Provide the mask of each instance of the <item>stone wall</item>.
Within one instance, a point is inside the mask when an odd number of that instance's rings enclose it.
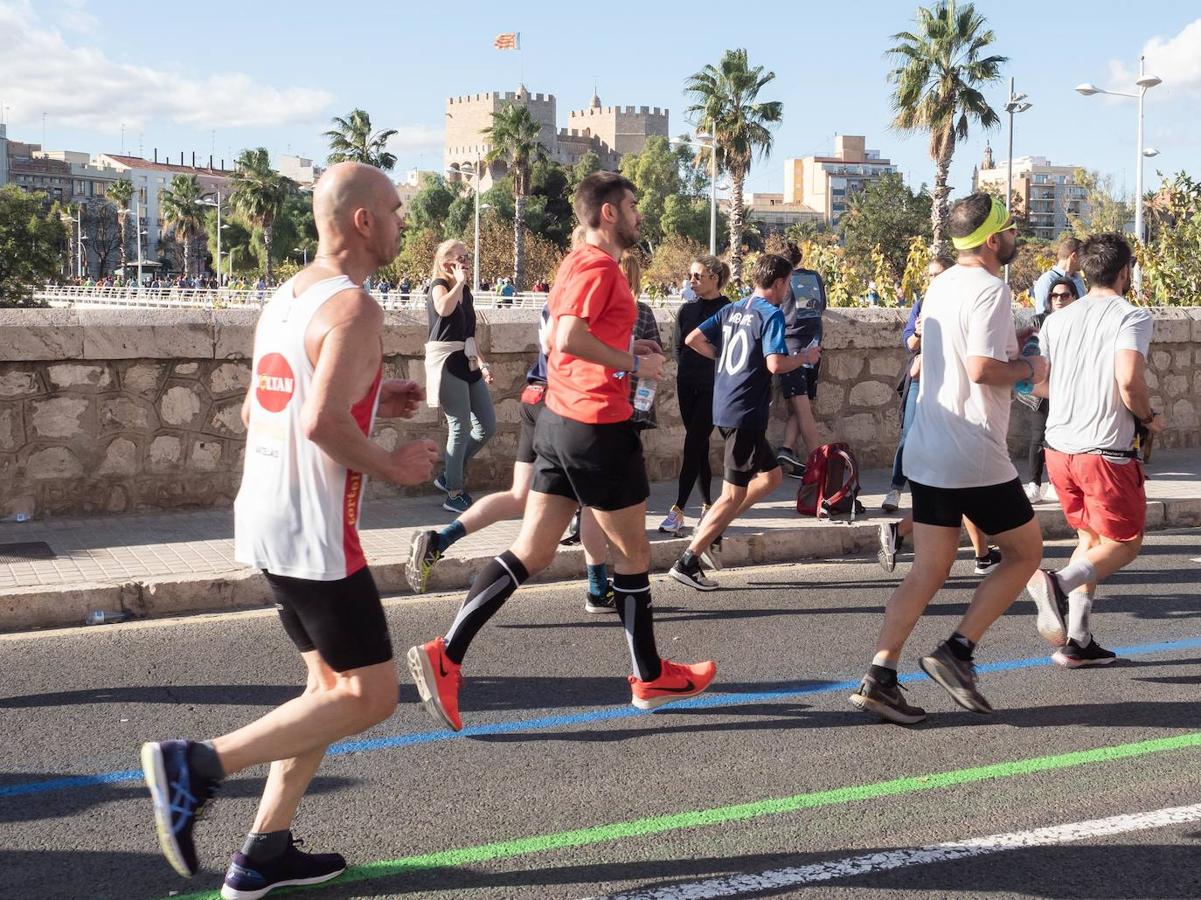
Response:
[[[58,515],[229,505],[238,488],[244,442],[239,410],[247,384],[256,312],[249,311],[107,310],[0,310],[0,517],[17,512]],[[822,439],[848,441],[868,467],[889,465],[899,429],[899,411],[893,386],[905,356],[900,346],[903,310],[831,310],[826,317],[826,344],[816,409]],[[478,337],[496,375],[497,436],[470,466],[469,483],[475,491],[508,484],[519,431],[519,395],[537,342],[535,311],[482,311]],[[1169,429],[1160,439],[1161,447],[1201,445],[1201,309],[1159,310],[1149,368],[1155,404],[1167,412]],[[648,468],[653,479],[674,478],[683,441],[671,368],[657,399],[659,427],[644,436]],[[391,312],[384,341],[386,376],[423,380],[424,313]],[[417,436],[445,437],[445,425],[438,411],[423,407],[415,420],[378,422],[375,437],[387,448]],[[1025,409],[1015,404],[1010,445],[1017,458],[1023,457],[1028,426]],[[659,318],[665,340],[671,342],[674,316],[664,309]],[[372,482],[368,496],[396,494],[393,486]],[[772,439],[783,429],[782,404],[776,405]],[[714,439],[714,461],[721,459]]]

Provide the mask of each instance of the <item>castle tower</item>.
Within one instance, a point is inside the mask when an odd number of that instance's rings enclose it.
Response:
[[[446,105],[446,130],[444,142],[444,168],[448,170],[447,178],[456,179],[455,173],[464,163],[475,164],[476,157],[483,158],[492,149],[483,132],[492,126],[492,115],[507,106],[520,105],[529,109],[533,117],[541,125],[541,141],[553,159],[557,150],[557,114],[555,97],[551,94],[531,93],[522,83],[516,92],[489,92],[448,98]],[[505,166],[496,163],[482,178],[482,188],[487,189],[495,178],[504,176]]]
[[[993,152],[990,143],[986,143],[986,147],[984,152],[981,169],[988,170],[995,168]]]

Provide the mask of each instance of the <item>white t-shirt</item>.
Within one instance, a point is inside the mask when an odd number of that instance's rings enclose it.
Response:
[[[1046,446],[1071,454],[1101,449],[1128,450],[1133,446],[1135,431],[1134,417],[1122,401],[1115,378],[1115,355],[1117,350],[1134,350],[1146,357],[1152,337],[1153,319],[1147,310],[1136,307],[1119,296],[1090,294],[1047,317],[1040,333],[1040,349],[1051,365],[1049,388],[1049,409],[1046,433]]]
[[[976,384],[968,377],[967,357],[985,357],[1007,362],[1019,354],[1009,287],[983,268],[956,265],[932,281],[922,307],[922,369],[914,421],[904,443],[903,468],[906,477],[922,485],[953,489],[997,485],[1018,477],[1006,447],[1010,408],[1011,387]]]

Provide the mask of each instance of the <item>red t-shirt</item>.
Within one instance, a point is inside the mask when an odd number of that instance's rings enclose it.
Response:
[[[614,349],[628,352],[637,315],[635,300],[618,263],[606,252],[592,245],[587,245],[567,255],[561,264],[547,303],[555,326],[561,316],[571,316],[586,320],[591,335]],[[628,420],[632,415],[628,379],[616,377],[617,371],[552,348],[548,358],[548,387],[546,403],[557,414],[583,423],[604,424]]]

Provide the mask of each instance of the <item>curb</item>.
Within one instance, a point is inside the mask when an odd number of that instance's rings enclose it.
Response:
[[[268,607],[274,602],[265,579],[258,572],[239,570],[207,578],[163,577],[123,583],[99,582],[17,589],[0,596],[0,633],[80,625],[90,609],[121,609],[136,619],[156,618]],[[854,523],[799,523],[797,528],[782,528],[732,535],[722,542],[725,567],[865,556],[875,552],[881,516]],[[1201,497],[1148,500],[1146,529],[1150,531],[1201,525]],[[486,557],[446,559],[437,566],[429,583],[430,592],[465,590]],[[560,549],[550,567],[533,579],[534,583],[582,579],[585,573],[583,551],[578,546]],[[372,560],[370,566],[382,594],[408,593],[404,570],[407,558],[393,555]],[[687,546],[686,538],[652,541],[652,574],[663,574]],[[1040,506],[1035,508],[1044,539],[1073,537],[1059,507]]]

